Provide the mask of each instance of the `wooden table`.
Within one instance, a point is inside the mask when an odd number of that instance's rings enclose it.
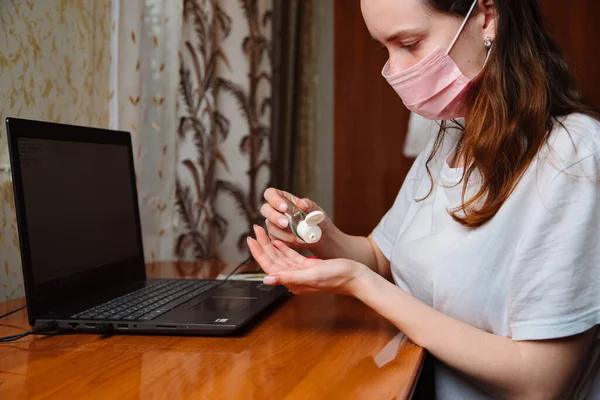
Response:
[[[29,336],[13,343],[0,343],[0,399],[260,399],[355,398],[376,399],[409,398],[414,387],[425,355],[424,350],[408,341],[395,327],[355,299],[332,295],[293,296],[259,320],[253,327],[242,335],[221,338],[126,335],[105,336],[88,334],[75,334],[49,337]],[[29,330],[26,309],[0,320],[0,337]],[[22,299],[0,304],[0,315],[24,304]]]

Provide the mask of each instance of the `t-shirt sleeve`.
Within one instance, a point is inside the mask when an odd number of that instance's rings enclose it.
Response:
[[[397,196],[393,205],[387,212],[373,231],[373,239],[385,257],[390,261],[392,249],[410,205],[416,200],[415,197],[417,187],[427,176],[425,165],[428,156],[432,146],[428,145],[415,160]]]
[[[528,227],[519,242],[511,271],[509,291],[507,295],[508,315],[513,340],[540,340],[567,337],[587,331],[600,323],[600,159],[597,148],[581,157],[575,157],[576,153],[563,156],[563,165],[559,169],[546,164],[540,180],[539,197],[533,213],[525,222]]]

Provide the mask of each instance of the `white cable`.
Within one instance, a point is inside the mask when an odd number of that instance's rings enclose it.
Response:
[[[454,38],[450,46],[447,51],[446,55],[450,54],[451,51],[461,34],[470,17],[479,1],[475,0],[472,5],[463,22],[458,32]]]

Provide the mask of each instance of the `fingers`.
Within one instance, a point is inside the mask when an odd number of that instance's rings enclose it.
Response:
[[[288,202],[294,203],[298,207],[307,213],[316,210],[321,210],[317,205],[308,199],[300,199],[290,193],[272,188],[265,190],[264,196],[268,203],[263,204],[260,211],[265,220],[269,235],[273,239],[280,240],[294,248],[312,248],[316,246],[308,244],[296,237],[290,228],[290,222],[284,212],[291,206]]]
[[[281,285],[294,287],[299,286],[315,287],[318,278],[315,269],[302,269],[298,270],[294,269],[289,269],[287,270],[283,270],[265,277],[263,281],[264,285]]]
[[[272,244],[264,229],[261,228],[255,225],[254,228],[255,233],[258,243],[261,245],[262,249],[269,257],[273,262],[283,267],[289,267],[291,263],[288,261],[287,257],[283,256],[281,252],[276,249]]]
[[[278,250],[286,257],[292,262],[300,265],[304,265],[306,258],[290,248],[280,241],[275,241],[273,244],[277,250]]]
[[[284,229],[289,226],[289,222],[287,218],[281,213],[274,209],[270,203],[266,203],[261,206],[261,213],[264,218],[269,222],[274,225]]]
[[[288,206],[284,199],[284,192],[278,190],[274,188],[268,188],[264,193],[264,198],[272,208],[279,211],[279,212],[283,212],[287,211]],[[289,197],[287,198],[295,202],[296,199],[292,195],[288,195],[292,197],[292,198]]]
[[[298,242],[297,238],[291,230],[284,230],[274,225],[269,221],[267,221],[266,226],[268,233],[273,239],[280,240],[287,243],[291,243]]]
[[[284,267],[273,260],[264,250],[262,246],[256,240],[249,237],[247,240],[248,246],[254,258],[259,264],[264,271],[268,274],[276,273],[284,269]]]
[[[276,241],[276,246],[271,242],[263,228],[255,225],[254,230],[256,235],[256,239],[248,238],[248,246],[253,256],[263,269],[269,274],[278,273],[284,270],[293,269],[300,269],[304,267],[310,267],[311,263],[307,263],[307,259],[295,251],[290,248],[280,241]]]
[[[315,246],[308,244],[297,237],[293,234],[291,230],[283,230],[266,221],[266,228],[268,236],[273,240],[280,240],[288,246],[294,249],[310,249]]]
[[[302,209],[304,211],[308,213],[308,212],[316,210],[320,210],[320,206],[319,208],[315,203],[308,199],[304,198],[305,199],[299,199],[296,201],[296,205]]]
[[[265,199],[272,208],[281,212],[286,212],[288,207],[285,199],[290,201],[303,210],[303,211],[308,212],[313,209],[320,209],[313,202],[308,199],[301,199],[294,195],[290,193],[273,188],[270,188],[265,191],[264,196]]]

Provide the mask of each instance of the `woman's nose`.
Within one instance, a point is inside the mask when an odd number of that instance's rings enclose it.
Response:
[[[387,74],[392,76],[402,71],[402,69],[400,66],[400,64],[397,59],[394,59],[393,57],[389,57],[387,63]]]
[[[394,75],[401,72],[407,68],[406,63],[407,61],[405,57],[400,57],[402,56],[393,52],[390,52],[387,63],[387,71],[389,75]]]
[[[388,75],[394,75],[414,66],[421,61],[421,58],[416,56],[412,54],[408,54],[404,52],[400,51],[390,51],[387,63],[387,67]]]

